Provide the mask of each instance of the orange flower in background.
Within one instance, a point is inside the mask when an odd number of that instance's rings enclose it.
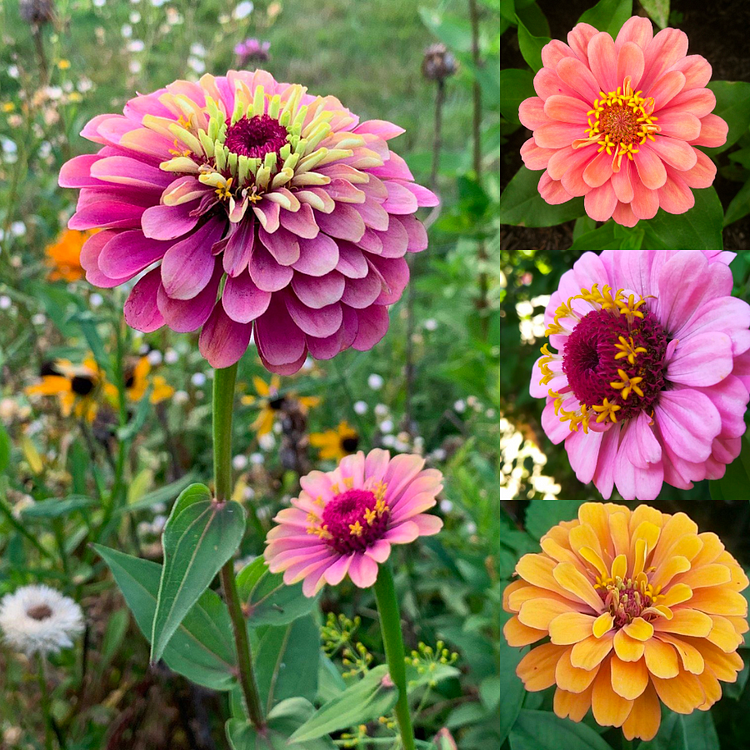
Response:
[[[721,696],[721,682],[735,682],[744,663],[736,651],[748,629],[746,600],[740,592],[748,586],[748,577],[714,532],[698,533],[698,526],[684,513],[668,515],[643,504],[632,511],[617,504],[584,503],[579,510],[578,519],[556,525],[541,540],[542,553],[524,555],[515,567],[519,578],[508,585],[504,593],[504,609],[515,614],[503,628],[509,645],[520,648],[547,637],[551,640],[529,651],[516,669],[527,690],[538,691],[556,685],[553,708],[558,717],[581,721],[590,708],[599,725],[622,727],[625,737],[651,740],[659,729],[662,703],[676,713],[689,714],[695,709],[707,711]]]
[[[46,263],[49,270],[47,278],[51,281],[63,280],[71,282],[84,278],[85,272],[80,263],[81,250],[85,242],[95,232],[89,231],[65,230],[54,244],[49,245],[45,251],[47,256]]]

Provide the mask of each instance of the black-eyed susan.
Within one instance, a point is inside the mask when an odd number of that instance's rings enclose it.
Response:
[[[148,357],[141,357],[133,365],[126,367],[124,374],[124,383],[127,399],[132,402],[140,402],[151,385],[149,401],[153,404],[157,404],[172,397],[175,391],[173,387],[167,383],[166,379],[160,375],[149,377],[151,370],[151,364]],[[113,383],[106,383],[105,388],[107,396],[113,403],[117,404],[118,390]]]
[[[98,396],[104,381],[104,374],[93,358],[89,357],[79,364],[73,364],[70,360],[60,359],[43,364],[40,373],[40,382],[27,387],[25,391],[28,396],[56,396],[60,405],[62,415],[66,417],[74,413],[76,417],[87,419],[91,423],[94,419],[98,409]]]
[[[253,384],[257,395],[244,395],[240,401],[245,405],[252,405],[260,407],[260,412],[251,426],[252,430],[260,437],[271,432],[276,418],[288,405],[292,401],[296,401],[304,415],[311,408],[317,406],[320,402],[320,397],[304,396],[298,396],[292,392],[281,394],[279,390],[281,382],[280,377],[274,374],[268,384],[257,376],[253,376]]]
[[[85,277],[85,272],[80,263],[80,257],[83,245],[94,232],[88,231],[66,230],[58,237],[57,241],[46,248],[46,264],[49,269],[47,278],[51,281],[63,280],[69,282],[80,280]]]
[[[342,421],[336,428],[319,433],[311,433],[309,438],[311,446],[319,450],[319,458],[323,460],[340,460],[346,456],[356,452],[358,447],[360,438],[358,433],[346,421]]]

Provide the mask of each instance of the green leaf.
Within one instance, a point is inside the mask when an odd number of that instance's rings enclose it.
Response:
[[[501,223],[532,227],[554,226],[584,215],[583,198],[576,198],[561,205],[551,205],[546,203],[538,192],[538,184],[542,173],[531,171],[522,166],[501,194],[499,215]]]
[[[696,711],[690,715],[679,715],[665,709],[659,731],[653,740],[639,744],[639,750],[719,750],[720,745],[710,712]]]
[[[713,91],[716,96],[717,103],[713,113],[725,120],[729,127],[726,144],[715,148],[705,148],[706,153],[713,156],[729,148],[746,133],[750,124],[750,83],[746,82],[722,81],[710,81],[706,87]]]
[[[551,712],[526,709],[522,709],[509,736],[511,750],[574,750],[611,750],[610,745],[606,742],[588,725],[559,718]]]
[[[499,4],[499,11],[502,17],[511,22],[511,24],[515,23],[515,11],[514,0],[501,0]]]
[[[527,3],[522,7],[518,7],[522,4],[517,0],[515,11],[517,15],[523,22],[531,34],[541,37],[550,37],[550,30],[548,22],[543,12],[536,2]]]
[[[104,669],[114,657],[118,651],[125,637],[129,623],[129,614],[127,609],[122,608],[117,610],[110,615],[102,642],[100,662],[98,666],[100,671]]]
[[[721,479],[708,481],[712,499],[733,500],[744,500],[748,495],[747,489],[750,484],[749,466],[750,462],[750,441],[746,434],[742,439],[740,455],[731,463],[727,465],[725,473]]]
[[[283,574],[271,574],[263,558],[259,557],[250,563],[238,574],[237,583],[240,600],[244,603],[249,625],[253,627],[264,625],[283,625],[311,612],[316,603],[316,598],[307,598],[302,592],[302,583],[291,585],[283,584]]]
[[[92,506],[96,501],[91,498],[83,496],[71,496],[65,499],[60,499],[52,498],[41,501],[25,508],[22,512],[23,518],[58,518],[78,510]]]
[[[287,625],[264,628],[255,656],[255,663],[258,688],[261,700],[267,706],[266,711],[270,710],[274,703],[293,697],[302,697],[312,701],[317,693],[318,684],[320,632],[311,615],[295,620]]]
[[[525,99],[535,96],[535,91],[533,87],[533,75],[531,71],[519,69],[505,69],[500,71],[500,110],[503,117],[511,122],[520,123],[518,115],[519,106]]]
[[[454,52],[470,52],[472,41],[471,25],[468,20],[455,15],[439,12],[433,9],[424,7],[419,9],[419,14],[424,25],[441,41]]]
[[[569,249],[579,251],[609,249],[614,248],[619,249],[621,240],[615,238],[614,228],[616,224],[612,221],[608,221],[602,226],[598,228],[580,235]]]
[[[592,232],[596,230],[596,221],[587,216],[585,216],[576,220],[573,232],[573,238],[574,242],[584,235],[584,234]]]
[[[388,673],[387,665],[382,665],[369,671],[364,677],[341,694],[325,704],[292,735],[291,740],[304,743],[356,724],[365,723],[388,713],[396,703],[398,696],[398,690],[389,679],[384,683],[384,678]]]
[[[660,29],[664,29],[668,24],[670,9],[670,0],[640,0],[640,3],[649,16],[657,25]]]
[[[536,539],[540,539],[545,534],[554,526],[563,521],[568,521],[577,518],[578,510],[583,501],[573,500],[549,500],[533,499],[526,510],[525,519],[525,530]]]
[[[71,321],[77,323],[81,329],[97,364],[105,371],[110,382],[116,382],[111,360],[107,353],[97,329],[98,318],[89,310],[76,312],[71,318]]]
[[[600,31],[607,31],[614,39],[624,23],[631,17],[633,5],[632,0],[601,0],[596,5],[583,13],[578,20],[578,24],[584,22],[590,24]]]
[[[460,675],[460,670],[453,666],[432,661],[430,670],[419,672],[416,666],[407,663],[406,670],[407,687],[409,692],[419,687],[427,685],[435,686],[442,681]]]
[[[548,37],[540,37],[532,35],[519,17],[516,17],[518,25],[518,39],[520,50],[525,60],[536,74],[543,66],[541,54],[543,47],[552,40]]]
[[[320,663],[318,677],[318,693],[316,697],[316,702],[324,703],[336,697],[346,689],[346,684],[338,669],[332,660],[325,654],[320,652]]]
[[[734,197],[727,208],[726,213],[724,217],[723,226],[727,226],[732,223],[746,216],[750,211],[750,179],[748,179],[739,191]]]
[[[11,448],[10,439],[8,434],[4,426],[0,423],[0,474],[5,472],[9,465]]]
[[[249,721],[241,719],[229,719],[225,726],[226,735],[232,750],[332,750],[336,747],[329,737],[321,737],[304,743],[290,742],[289,737],[312,716],[315,707],[303,698],[292,698],[277,705],[267,716],[267,729],[262,735],[258,734]]]
[[[158,661],[183,618],[210,584],[221,567],[237,549],[245,529],[244,511],[237,502],[215,503],[208,488],[203,485],[195,484],[183,491],[174,505],[163,534],[164,561],[153,625],[151,658],[152,662]]]
[[[723,241],[721,232],[723,219],[723,208],[714,187],[693,190],[695,198],[695,206],[685,213],[677,215],[667,213],[661,208],[653,219],[643,222],[645,230],[645,246],[650,249],[700,249],[719,250],[723,249]]]
[[[235,676],[236,662],[230,618],[226,606],[214,591],[206,591],[185,617],[164,651],[163,659],[170,668],[199,684],[217,690],[231,690],[236,684]],[[100,545],[92,545],[110,569],[118,586],[142,633],[148,640],[151,635],[161,572],[161,566],[151,561],[140,559]]]
[[[515,673],[517,665],[528,650],[516,648],[509,646],[504,638],[499,640],[500,670],[500,693],[502,697],[499,706],[500,723],[499,730],[501,745],[508,736],[517,719],[522,707],[525,694],[525,689],[520,679]],[[510,616],[506,616],[506,621]]]

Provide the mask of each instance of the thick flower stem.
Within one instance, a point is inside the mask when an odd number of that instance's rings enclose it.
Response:
[[[231,458],[233,403],[237,368],[237,364],[227,368],[214,370],[213,401],[213,430],[215,497],[217,502],[226,502],[231,498],[232,474]],[[252,663],[245,619],[242,610],[236,585],[233,560],[230,558],[220,571],[221,581],[231,620],[238,659],[239,677],[240,683],[250,719],[257,730],[262,731],[265,724]]]
[[[404,750],[415,750],[414,732],[409,709],[406,682],[405,659],[403,640],[400,621],[400,610],[395,591],[394,581],[389,563],[381,564],[374,587],[390,676],[399,691],[399,695],[395,710]]]

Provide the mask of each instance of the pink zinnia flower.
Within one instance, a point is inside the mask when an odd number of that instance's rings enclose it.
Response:
[[[416,184],[404,160],[389,149],[386,142],[404,130],[380,119],[361,122],[334,97],[311,96],[303,86],[278,83],[266,71],[230,71],[225,77],[203,76],[198,83],[179,81],[151,94],[137,96],[126,104],[123,115],[101,114],[87,124],[81,135],[102,146],[98,153],[75,157],[61,168],[60,185],[81,189],[78,207],[68,226],[77,229],[103,228],[85,244],[80,258],[90,283],[113,288],[141,274],[125,305],[125,319],[134,328],[148,333],[165,324],[177,332],[201,330],[199,349],[213,367],[227,367],[241,358],[253,333],[261,359],[268,369],[284,375],[298,371],[308,354],[325,360],[348,348],[368,350],[382,338],[388,327],[388,307],[399,299],[410,275],[404,253],[422,251],[427,245],[426,231],[413,215],[419,206],[436,205],[435,194]]]
[[[269,51],[271,42],[267,41],[260,42],[257,38],[249,38],[235,45],[234,51],[240,60],[240,64],[244,65],[247,62],[252,60],[263,61],[267,61],[270,57]]]
[[[378,572],[378,564],[388,560],[392,544],[407,544],[420,536],[436,534],[442,526],[442,519],[423,512],[435,505],[437,495],[442,488],[442,473],[435,469],[423,469],[424,459],[417,455],[402,454],[390,459],[389,451],[374,449],[366,457],[362,451],[344,458],[333,472],[313,471],[300,480],[302,490],[298,498],[292,499],[292,507],[280,511],[274,520],[279,524],[270,531],[266,540],[265,558],[274,573],[285,571],[284,580],[288,585],[304,580],[303,591],[306,596],[314,596],[325,584],[338,585],[348,573],[355,586],[366,588],[374,585]]]
[[[711,186],[717,169],[709,157],[693,146],[718,147],[726,142],[728,127],[726,121],[711,113],[716,103],[715,95],[706,87],[713,69],[701,55],[686,56],[689,40],[684,32],[668,27],[654,36],[650,20],[633,16],[623,26],[615,39],[588,24],[580,22],[568,35],[569,46],[555,39],[542,48],[543,68],[534,76],[534,87],[539,96],[522,101],[519,112],[520,121],[534,133],[521,149],[524,164],[531,170],[545,169],[539,183],[539,192],[549,204],[559,204],[583,195],[586,214],[598,221],[613,219],[624,226],[633,226],[641,219],[652,219],[660,207],[672,214],[684,213],[695,204],[691,189]]]
[[[531,376],[530,394],[546,400],[541,423],[552,443],[564,442],[572,466],[580,482],[593,482],[606,500],[611,496],[614,483],[624,499],[652,500],[658,496],[663,482],[688,490],[694,481],[722,478],[726,468],[740,453],[746,407],[750,398],[750,304],[731,296],[732,276],[728,264],[735,254],[718,251],[604,251],[600,256],[587,252],[564,274],[544,313],[550,343],[558,352],[551,352],[545,344]]]

